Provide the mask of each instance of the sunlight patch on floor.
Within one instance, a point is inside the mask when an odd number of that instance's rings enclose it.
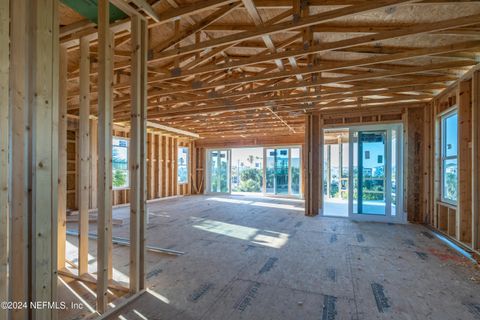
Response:
[[[265,230],[232,224],[214,220],[204,219],[198,219],[199,221],[193,225],[194,228],[227,236],[230,237],[242,240],[250,241],[253,243],[274,248],[281,248],[286,244],[289,238],[289,234],[266,230]]]

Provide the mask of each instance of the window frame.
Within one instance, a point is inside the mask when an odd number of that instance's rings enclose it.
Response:
[[[459,128],[458,121],[458,108],[454,107],[453,109],[448,111],[444,113],[439,116],[440,124],[440,180],[441,185],[440,192],[440,198],[442,202],[452,205],[456,206],[458,202],[458,139]],[[456,181],[457,189],[457,199],[455,200],[445,197],[445,163],[450,160],[457,160],[457,183]],[[451,117],[457,115],[457,148],[456,155],[452,156],[447,156],[447,143],[446,134],[446,120]]]
[[[181,145],[177,146],[177,157],[176,161],[177,167],[177,183],[180,185],[185,185],[189,183],[189,176],[190,170],[189,166],[190,156],[190,148],[187,146],[179,146]],[[180,169],[179,163],[179,159],[180,149],[186,149],[187,151],[186,166],[185,164],[187,174],[186,175],[186,181],[180,181],[179,178],[180,178],[179,173],[179,167]]]
[[[130,159],[130,138],[126,137],[116,136],[112,136],[112,190],[114,191],[125,190],[129,190],[130,188],[130,169],[129,165]],[[114,173],[113,162],[114,164],[113,157],[113,147],[114,149],[113,140],[115,139],[126,140],[127,142],[127,148],[126,146],[127,152],[127,170],[126,168],[127,176],[127,182],[128,182],[126,186],[119,187],[115,187],[113,184]]]

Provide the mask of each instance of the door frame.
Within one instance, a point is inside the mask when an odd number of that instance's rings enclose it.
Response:
[[[349,131],[348,155],[349,158],[348,163],[348,216],[338,217],[341,218],[347,218],[356,221],[389,222],[396,223],[407,223],[407,216],[404,210],[403,187],[404,183],[403,179],[404,175],[404,161],[403,157],[404,153],[403,123],[401,122],[365,125],[341,125],[322,129],[325,130],[342,128]],[[354,132],[363,131],[381,131],[386,130],[385,162],[386,180],[385,186],[386,204],[386,211],[385,215],[366,214],[353,214],[353,200],[354,188],[353,183],[354,179],[353,164],[353,136]],[[396,143],[397,147],[396,156],[396,191],[395,195],[397,200],[395,215],[391,216],[391,189],[392,185],[391,168],[392,140],[392,130],[396,130]],[[322,206],[325,207],[325,196],[323,188],[323,179],[322,181],[321,196],[323,197]],[[322,215],[329,217],[337,217],[322,210]]]
[[[397,123],[395,124],[383,124],[373,125],[351,126],[349,128],[349,199],[348,204],[349,212],[348,217],[353,220],[358,221],[388,222],[399,223],[406,223],[406,215],[403,208],[403,146],[403,123]],[[385,215],[363,214],[353,213],[353,194],[354,188],[353,183],[354,179],[353,166],[353,136],[355,132],[364,131],[382,131],[386,130],[385,161],[385,177],[386,181],[385,186]],[[396,131],[397,146],[396,159],[396,194],[397,204],[395,208],[395,215],[391,216],[391,194],[392,178],[391,174],[392,136],[392,131]]]
[[[205,150],[206,154],[205,161],[205,185],[204,194],[215,195],[231,195],[231,152],[232,152],[231,148],[212,148]],[[211,166],[211,158],[210,154],[214,151],[219,151],[217,152],[226,151],[227,153],[227,176],[228,192],[210,192]]]
[[[303,154],[302,145],[283,145],[279,146],[271,146],[263,147],[263,174],[262,195],[270,197],[289,198],[302,199],[303,197],[302,189],[303,177],[303,167],[302,169],[303,161]],[[266,181],[267,169],[267,149],[288,149],[288,194],[267,193],[266,191],[267,179]],[[292,180],[291,173],[292,168],[291,163],[291,149],[294,148],[299,149],[299,157],[300,161],[299,166],[300,170],[299,177],[299,185],[300,187],[299,194],[292,194],[291,185]],[[274,179],[274,191],[275,189],[275,183],[276,179]]]

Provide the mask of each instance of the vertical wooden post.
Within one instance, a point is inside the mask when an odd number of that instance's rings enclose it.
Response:
[[[170,178],[171,174],[170,155],[170,137],[166,135],[165,138],[164,148],[165,152],[164,161],[164,170],[165,168],[164,175],[165,186],[164,190],[165,196],[166,197],[170,196]]]
[[[321,127],[321,120],[319,115],[315,114],[307,114],[305,120],[306,124],[305,133],[305,176],[305,215],[310,216],[318,215],[321,208],[322,189],[323,181],[322,177],[323,167],[323,151],[321,153],[323,140],[323,131]]]
[[[160,180],[160,169],[159,165],[160,159],[160,135],[155,133],[154,138],[154,147],[155,145],[154,152],[155,163],[154,166],[154,178],[155,176],[154,183],[154,198],[159,198],[160,186],[159,188]]]
[[[112,116],[113,109],[112,102],[112,86],[113,82],[112,75],[112,35],[109,25],[109,0],[98,0],[98,50],[99,56],[98,75],[99,79],[98,84],[98,166],[97,170],[98,184],[98,220],[97,225],[98,229],[97,252],[97,311],[103,313],[107,310],[108,300],[107,292],[108,288],[108,283],[111,273],[111,248],[112,232],[111,227],[112,205]]]
[[[97,144],[98,138],[98,119],[90,119],[90,125],[89,123],[90,131],[90,181],[90,208],[94,209],[98,208],[97,197],[98,192],[97,189],[97,177],[98,151],[97,153],[98,148]]]
[[[155,179],[154,175],[155,169],[154,157],[155,141],[155,136],[153,133],[149,133],[148,136],[148,171],[147,175],[148,179],[148,199],[153,199],[155,196]]]
[[[140,157],[140,197],[139,201],[140,205],[139,230],[139,260],[138,264],[139,280],[138,290],[142,290],[146,288],[146,276],[145,272],[146,268],[145,262],[146,242],[146,222],[148,217],[148,213],[146,205],[146,201],[147,197],[146,192],[146,143],[147,121],[147,92],[148,72],[147,68],[148,54],[148,26],[147,21],[142,19],[141,24],[141,78],[140,76],[141,84],[141,95],[140,122],[141,126],[139,131],[141,132]]]
[[[472,156],[470,146],[472,130],[471,123],[471,97],[471,81],[460,81],[457,90],[458,118],[458,194],[458,198],[456,218],[456,233],[458,240],[467,243],[472,243],[472,194],[471,190],[472,184],[472,162],[471,164]]]
[[[29,178],[31,174],[30,165],[28,158],[30,151],[29,128],[29,117],[30,109],[28,105],[29,99],[28,95],[29,61],[29,37],[28,37],[30,17],[29,0],[20,0],[10,7],[11,19],[10,68],[11,104],[11,145],[20,147],[11,148],[11,168],[12,172],[11,197],[11,210],[12,214],[11,225],[12,240],[10,244],[10,251],[15,250],[15,254],[11,256],[9,275],[12,282],[10,296],[11,301],[28,301],[29,297],[28,290],[30,275],[28,271],[29,257],[28,235],[29,231]],[[11,315],[12,320],[27,319],[27,309],[19,309],[12,310]]]
[[[172,165],[173,169],[172,178],[173,185],[172,189],[172,195],[179,195],[178,178],[178,139],[174,137],[172,147]]]
[[[65,269],[66,237],[66,220],[67,198],[67,144],[67,81],[68,65],[67,48],[62,46],[60,49],[60,60],[59,83],[59,119],[58,128],[59,134],[58,177],[58,219],[57,224],[58,236],[57,259],[57,269]]]
[[[162,167],[162,137],[160,133],[159,133],[156,140],[157,144],[157,161],[156,165],[158,174],[157,185],[157,192],[156,197],[161,199],[162,195],[162,182],[163,178]]]
[[[59,54],[58,39],[57,0],[46,0],[41,2],[33,1],[28,8],[32,15],[31,19],[32,27],[29,39],[31,63],[30,68],[32,72],[29,76],[31,123],[31,146],[32,150],[31,159],[32,172],[31,181],[31,227],[32,272],[31,295],[32,301],[56,301],[57,276],[56,271],[57,220],[58,208],[57,192],[58,180],[58,87],[59,76],[58,71]],[[31,310],[32,318],[39,320],[44,319],[48,320],[56,318],[56,312],[50,308]]]
[[[480,187],[480,71],[475,71],[472,77],[472,174],[472,215],[473,221],[472,225],[473,235],[472,243],[474,249],[479,250],[480,248],[480,197],[479,193]]]
[[[8,200],[9,194],[9,122],[10,117],[9,106],[9,65],[10,67],[8,45],[10,41],[9,12],[9,0],[0,2],[0,43],[4,44],[4,49],[0,51],[0,301],[9,301],[8,286],[9,240],[10,235],[9,230],[9,204]],[[8,310],[5,308],[0,308],[0,320],[8,319]]]
[[[141,210],[141,181],[140,177],[141,169],[141,146],[143,134],[140,130],[142,129],[141,116],[142,100],[142,83],[141,79],[142,75],[141,50],[141,18],[137,16],[132,16],[131,21],[131,43],[132,49],[131,62],[131,120],[130,143],[129,161],[130,169],[130,255],[129,278],[130,291],[134,293],[139,291],[139,277],[140,243],[139,234]],[[153,153],[149,152],[149,158],[150,164],[153,164]],[[152,149],[153,141],[153,136],[151,134],[149,151]]]
[[[424,209],[422,213],[423,217],[423,222],[428,224],[433,225],[433,212],[431,206],[431,182],[433,174],[433,167],[431,166],[432,152],[433,152],[432,145],[432,116],[431,112],[432,108],[432,103],[425,104],[424,113],[424,132],[423,165],[423,191],[423,207]]]
[[[80,81],[79,86],[80,90],[79,127],[79,160],[80,160],[78,177],[79,177],[78,205],[79,213],[79,239],[78,262],[78,273],[81,275],[88,272],[88,248],[89,242],[88,238],[89,226],[89,204],[90,164],[90,131],[89,127],[90,101],[90,74],[89,41],[84,36],[80,40]]]

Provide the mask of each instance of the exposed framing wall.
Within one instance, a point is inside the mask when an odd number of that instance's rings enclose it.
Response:
[[[475,250],[478,256],[479,204],[478,188],[479,184],[479,151],[480,130],[479,111],[480,105],[478,80],[480,71],[475,67],[449,88],[436,97],[425,110],[425,133],[427,138],[423,150],[425,168],[424,172],[423,189],[430,191],[425,193],[424,201],[425,205],[424,211],[427,218],[425,222],[460,244],[466,249]],[[441,200],[441,157],[440,122],[441,116],[451,110],[456,110],[458,114],[458,179],[457,204],[446,203]]]
[[[191,139],[160,132],[149,131],[146,135],[147,141],[146,151],[147,167],[147,177],[146,181],[147,191],[147,200],[183,195],[190,195],[192,186],[193,173],[192,161],[194,161],[192,153],[194,143]],[[78,210],[78,204],[79,176],[80,172],[79,137],[78,120],[74,118],[69,118],[69,128],[67,136],[67,157],[68,161],[67,182],[67,193],[68,197],[67,206],[67,210]],[[189,147],[189,182],[185,184],[181,184],[177,183],[177,159],[178,147]],[[112,205],[120,205],[130,203],[130,193],[129,188],[123,188],[121,189],[113,189],[112,196]],[[96,197],[97,193],[96,186],[96,170],[90,170],[89,199],[89,209],[96,209]],[[115,137],[130,138],[130,129],[115,126],[111,134]],[[96,165],[97,153],[98,155],[96,143],[90,143],[90,156],[92,160],[90,166]],[[96,119],[91,119],[94,125],[90,125],[90,136],[92,140],[96,137]]]

